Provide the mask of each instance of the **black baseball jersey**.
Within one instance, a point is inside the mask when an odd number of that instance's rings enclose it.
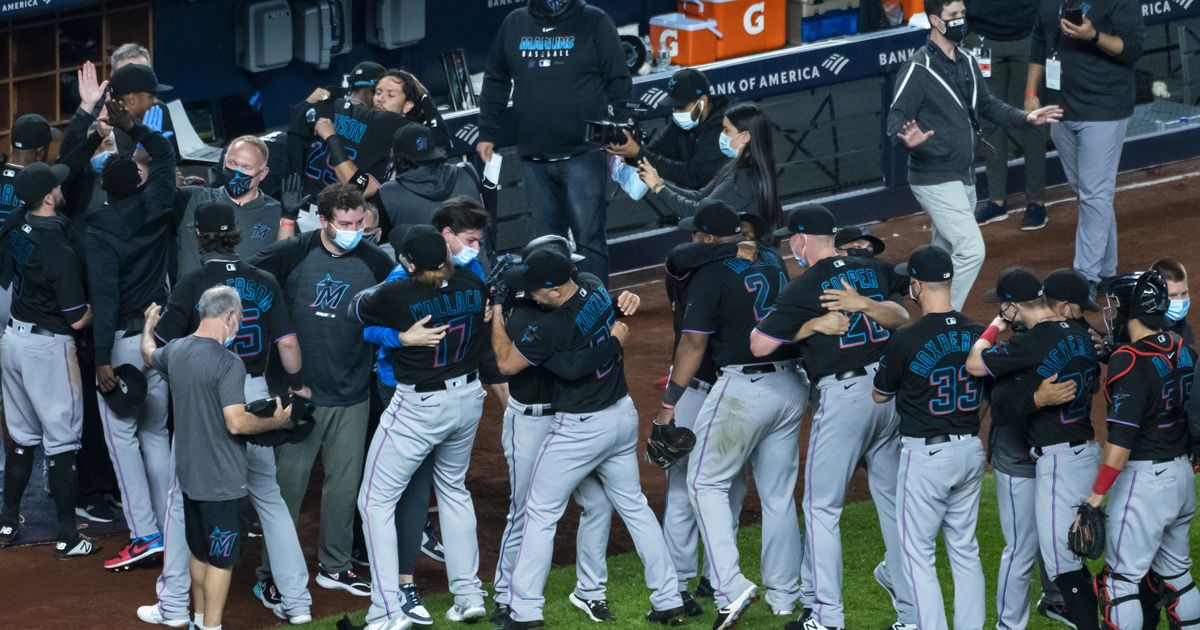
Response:
[[[903,436],[924,438],[947,434],[977,434],[980,422],[978,412],[984,393],[983,379],[970,375],[966,369],[966,360],[972,346],[983,331],[983,327],[976,324],[960,312],[953,311],[945,313],[932,313],[894,332],[874,379],[874,388],[882,394],[896,396],[896,406],[900,419],[900,432]]]
[[[13,265],[11,317],[17,320],[37,325],[59,334],[72,334],[71,324],[80,320],[87,313],[88,301],[80,245],[62,216],[42,217],[26,214],[23,224],[7,232],[8,242],[4,244]]]
[[[674,339],[673,350],[677,348],[683,329],[684,316],[688,299],[688,289],[697,269],[710,262],[736,256],[737,250],[737,243],[703,244],[689,242],[681,244],[672,249],[665,262],[666,276],[664,286],[669,300],[673,306],[672,310]],[[711,344],[707,349],[693,377],[710,384],[714,383],[717,377]]]
[[[1105,387],[1108,400],[1108,442],[1131,450],[1130,460],[1151,460],[1168,459],[1189,453],[1194,439],[1190,438],[1185,407],[1193,384],[1196,354],[1179,336],[1168,332],[1160,332],[1119,347],[1110,356]]]
[[[892,264],[873,258],[837,256],[818,261],[789,284],[776,299],[773,311],[756,327],[759,332],[787,344],[805,323],[829,313],[819,299],[825,290],[850,286],[864,296],[878,301],[889,300],[899,302],[906,289],[907,280],[895,273]],[[878,361],[883,354],[891,337],[890,331],[862,313],[850,313],[848,331],[842,336],[815,335],[799,343],[807,372],[814,381],[824,376],[862,368]]]
[[[527,325],[521,333],[513,338],[516,350],[533,366],[544,365],[556,376],[552,405],[559,412],[584,413],[604,410],[628,395],[623,366],[623,352],[618,352],[598,368],[584,375],[570,374],[548,361],[557,353],[578,351],[608,343],[611,338],[611,329],[616,320],[613,301],[600,280],[591,274],[581,273],[577,276],[578,291],[563,304]]]
[[[163,343],[191,334],[198,328],[200,320],[198,308],[201,295],[209,288],[222,284],[234,288],[240,296],[243,309],[243,318],[234,343],[230,349],[242,359],[249,374],[258,375],[265,373],[272,344],[286,337],[295,334],[281,288],[272,275],[238,259],[234,253],[207,253],[202,256],[202,267],[185,274],[179,279],[170,296],[154,332],[157,339]]]
[[[20,206],[22,202],[16,196],[14,184],[15,176],[23,167],[11,164],[4,164],[0,171],[0,226],[8,217],[8,216]]]
[[[473,273],[457,270],[443,286],[437,288],[399,279],[388,281],[356,294],[349,304],[348,311],[351,317],[365,325],[383,326],[404,332],[426,316],[431,316],[428,326],[448,326],[445,335],[437,346],[400,347],[390,352],[396,383],[414,385],[447,380],[477,371],[485,344],[490,344],[489,330],[483,320],[486,303],[485,283]]]
[[[709,335],[715,365],[719,368],[796,358],[795,346],[784,346],[768,357],[757,358],[750,351],[750,333],[771,312],[775,300],[788,282],[788,275],[777,255],[760,255],[754,262],[734,257],[706,264],[695,273],[684,314],[683,332]]]
[[[579,351],[555,353],[543,366],[531,366],[508,378],[510,396],[518,402],[526,404],[551,404],[553,397],[556,371],[574,378],[581,378],[601,367],[621,351],[621,344],[611,336],[606,343]],[[531,300],[522,299],[517,302],[505,323],[506,331],[510,338],[521,335],[531,323],[548,313]]]
[[[328,148],[324,140],[312,133],[312,125],[320,117],[329,117],[335,131],[341,138],[345,154],[357,167],[381,184],[389,178],[391,169],[391,144],[395,132],[408,122],[403,116],[389,111],[375,109],[343,98],[299,108],[288,129],[293,138],[307,139],[301,170],[304,176],[303,193],[315,195],[329,184],[339,183],[334,166],[329,160]]]
[[[1029,438],[1032,446],[1040,447],[1063,442],[1092,440],[1094,433],[1090,420],[1092,398],[1099,384],[1099,364],[1092,341],[1086,329],[1074,321],[1045,321],[982,353],[982,360],[989,373],[998,380],[1015,374],[1032,384],[1057,374],[1059,382],[1073,379],[1077,386],[1076,398],[1061,405],[1037,409],[1029,418]]]

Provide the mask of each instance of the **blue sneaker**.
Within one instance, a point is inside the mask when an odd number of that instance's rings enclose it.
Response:
[[[999,205],[990,200],[984,207],[980,208],[975,211],[975,217],[978,225],[981,226],[996,222],[1002,221],[1008,219],[1007,207]]]
[[[1047,225],[1048,219],[1046,209],[1044,205],[1036,203],[1031,203],[1026,206],[1020,229],[1024,231],[1033,231],[1042,229]]]
[[[118,552],[117,556],[104,562],[104,568],[110,571],[126,570],[163,553],[163,539],[159,532],[148,536],[133,539]]]

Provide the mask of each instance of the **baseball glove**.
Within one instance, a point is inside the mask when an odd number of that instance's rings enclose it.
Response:
[[[283,402],[291,411],[292,426],[244,436],[244,441],[251,444],[268,447],[276,447],[286,443],[298,443],[306,438],[312,431],[315,425],[311,413],[312,405],[307,400],[293,396],[287,396]],[[271,398],[251,402],[246,405],[246,411],[257,416],[267,418],[273,416],[276,408],[275,399]]]
[[[1103,508],[1094,507],[1086,502],[1078,507],[1077,518],[1068,533],[1068,548],[1079,556],[1091,559],[1096,559],[1104,552],[1106,534],[1105,523],[1106,515]]]
[[[646,449],[646,459],[664,469],[669,468],[680,459],[687,456],[694,447],[696,440],[695,434],[689,429],[678,427],[672,422],[666,425],[654,424]]]

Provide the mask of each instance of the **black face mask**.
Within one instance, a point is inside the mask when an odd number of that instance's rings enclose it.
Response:
[[[239,170],[223,167],[223,173],[225,180],[224,188],[231,198],[238,198],[250,192],[253,186],[253,177]]]
[[[968,31],[966,20],[965,18],[961,18],[953,20],[944,21],[945,27],[943,35],[948,40],[957,45],[964,41]]]
[[[873,252],[871,250],[862,248],[851,248],[846,250],[846,255],[853,257],[860,257],[869,258],[873,256]]]
[[[547,17],[557,17],[566,11],[572,3],[572,0],[530,0],[530,8]]]

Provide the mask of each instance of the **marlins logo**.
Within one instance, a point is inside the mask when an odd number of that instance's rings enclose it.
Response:
[[[270,227],[258,221],[251,229],[251,239],[263,240],[269,237]]]
[[[226,558],[230,557],[237,539],[238,533],[234,531],[223,531],[215,526],[213,531],[210,535],[210,546],[209,557],[221,557]]]
[[[324,311],[336,311],[344,298],[350,286],[348,283],[333,279],[330,274],[326,274],[324,278],[315,285],[316,291],[316,297],[309,307]],[[336,317],[336,313],[318,313],[318,315],[329,317]]]

